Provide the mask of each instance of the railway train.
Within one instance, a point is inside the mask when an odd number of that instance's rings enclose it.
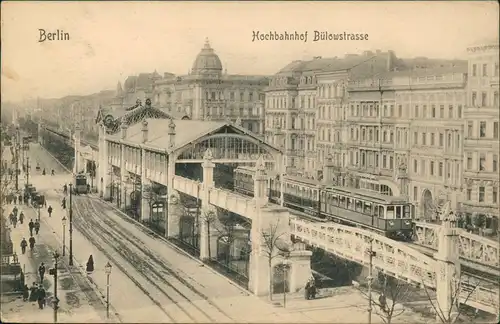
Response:
[[[77,194],[87,194],[89,190],[87,175],[83,173],[79,173],[74,176],[73,187],[74,192]]]
[[[321,221],[331,221],[361,228],[376,232],[390,238],[402,240],[410,240],[413,232],[413,216],[415,212],[414,206],[403,198],[385,195],[376,192],[360,189],[328,185],[322,185],[319,181],[286,175],[283,179],[283,190],[284,206],[305,214],[314,220]],[[253,176],[255,169],[251,167],[238,167],[234,173],[234,191],[249,196],[253,196]],[[281,190],[281,181],[280,176],[271,174],[269,180],[269,201],[278,204],[280,200]]]

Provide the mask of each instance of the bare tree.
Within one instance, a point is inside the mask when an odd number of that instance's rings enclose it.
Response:
[[[442,305],[434,298],[435,292],[422,284],[427,298],[432,308],[440,322],[444,324],[453,324],[458,322],[462,317],[466,317],[469,322],[476,316],[476,312],[473,313],[467,312],[464,306],[478,289],[479,285],[479,280],[466,276],[462,276],[457,280],[453,280],[448,283],[451,293],[449,297],[449,304],[451,307],[447,308],[446,306]]]
[[[389,275],[380,273],[377,279],[373,285],[373,289],[379,293],[379,298],[372,298],[366,290],[362,287],[358,287],[359,292],[369,301],[371,298],[371,303],[375,306],[373,309],[374,313],[377,314],[384,323],[390,324],[394,318],[403,314],[406,308],[402,307],[397,307],[397,305],[402,305],[410,298],[408,298],[411,293],[411,285],[406,282],[397,279]]]
[[[276,223],[270,224],[267,229],[262,230],[261,234],[263,241],[263,251],[268,261],[269,271],[270,276],[269,283],[269,299],[272,300],[273,290],[273,260],[277,257],[287,253],[291,252],[290,246],[284,242],[282,238],[285,233],[279,233],[279,219]]]

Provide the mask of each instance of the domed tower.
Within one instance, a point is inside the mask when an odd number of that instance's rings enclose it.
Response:
[[[196,58],[194,62],[192,67],[191,74],[198,75],[216,74],[216,75],[220,76],[223,70],[222,66],[221,61],[218,56],[211,47],[207,38],[205,41],[205,44],[201,51]]]

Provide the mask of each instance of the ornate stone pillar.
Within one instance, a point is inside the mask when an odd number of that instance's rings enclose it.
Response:
[[[210,224],[207,222],[207,218],[213,218],[212,223],[218,217],[217,212],[210,206],[209,201],[209,192],[214,186],[213,172],[214,172],[215,165],[212,161],[213,157],[211,150],[207,149],[205,153],[203,158],[204,160],[202,164],[203,170],[203,180],[201,192],[201,198],[202,204],[201,208],[202,216],[202,220],[200,226],[200,259],[205,260],[209,259],[212,255],[210,250],[211,246],[209,248],[209,241],[211,238],[209,236],[209,228]]]
[[[126,180],[127,172],[125,168],[126,150],[126,145],[122,141],[126,140],[127,134],[127,125],[122,123],[121,128],[121,136],[122,142],[120,146],[120,207],[123,211],[126,207],[126,185],[127,187]]]
[[[322,184],[326,184],[324,185],[331,183],[333,179],[333,166],[334,166],[333,162],[333,158],[331,154],[330,153],[327,157],[326,161],[323,168],[323,175]]]
[[[266,173],[265,165],[264,160],[261,155],[256,163],[256,172],[254,178],[254,200],[257,207],[259,208],[263,206],[268,203],[267,189],[267,185],[268,179]]]
[[[454,319],[458,312],[456,308],[458,295],[460,292],[460,275],[461,269],[459,257],[459,248],[457,222],[456,216],[450,210],[450,204],[449,202],[442,208],[441,215],[442,224],[439,233],[438,252],[433,255],[437,262],[438,268],[436,272],[436,297],[439,308],[443,314],[436,314],[436,319],[442,321],[441,316],[451,314],[452,319],[444,319],[447,321]]]
[[[167,210],[166,233],[167,237],[172,237],[177,238],[179,235],[180,228],[179,226],[182,215],[182,207],[179,194],[173,187],[173,181],[175,174],[175,155],[169,155],[166,162],[167,168],[166,172],[167,174],[167,180],[168,200],[167,202],[168,206]]]

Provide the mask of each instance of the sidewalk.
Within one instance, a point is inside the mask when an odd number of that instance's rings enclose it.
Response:
[[[12,322],[53,322],[53,308],[50,302],[52,298],[54,285],[53,277],[48,274],[50,268],[54,267],[54,261],[53,257],[54,247],[61,253],[58,242],[55,239],[52,232],[42,223],[39,234],[34,236],[37,241],[33,253],[28,249],[25,255],[21,254],[20,243],[23,237],[29,239],[29,232],[28,223],[30,219],[36,219],[37,213],[31,208],[24,206],[19,210],[22,210],[26,216],[27,221],[22,225],[18,224],[16,228],[12,228],[11,233],[15,251],[18,254],[20,263],[25,270],[26,276],[25,282],[30,286],[34,282],[39,283],[38,267],[43,261],[46,267],[46,271],[43,283],[45,289],[47,293],[48,301],[46,308],[42,310],[38,309],[37,303],[25,302],[18,300],[13,304],[2,305],[4,318],[1,320]],[[94,323],[104,321],[88,302],[88,297],[83,291],[84,287],[80,287],[77,278],[78,274],[70,273],[65,266],[65,262],[61,258],[59,262],[58,281],[58,297],[60,300],[58,314],[58,320],[61,322],[85,322]]]

